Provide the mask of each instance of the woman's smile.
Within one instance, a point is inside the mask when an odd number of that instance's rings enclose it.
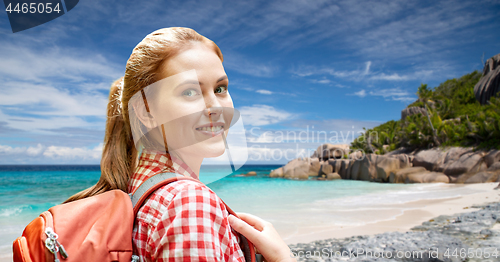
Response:
[[[224,123],[222,122],[218,122],[214,123],[210,123],[200,126],[194,129],[201,133],[205,135],[213,136],[217,136],[221,134],[224,131],[225,127]]]

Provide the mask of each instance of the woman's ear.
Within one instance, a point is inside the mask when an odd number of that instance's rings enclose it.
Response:
[[[141,99],[134,99],[133,103],[131,100],[131,104],[133,108],[134,112],[136,116],[144,126],[145,126],[149,129],[152,129],[158,127],[158,123],[155,120],[153,115],[149,112],[148,111],[144,103]]]

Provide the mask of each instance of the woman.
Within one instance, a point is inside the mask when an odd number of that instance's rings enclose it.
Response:
[[[227,90],[228,80],[222,65],[223,56],[216,44],[189,28],[168,28],[155,31],[144,38],[134,49],[127,63],[124,77],[112,83],[101,166],[101,177],[96,185],[73,196],[67,202],[95,195],[113,189],[119,189],[131,193],[146,179],[159,173],[168,172],[197,179],[203,158],[221,156],[225,150],[224,140],[234,115],[233,103]],[[142,261],[245,261],[236,234],[232,231],[231,226],[248,238],[268,261],[279,261],[292,260],[289,249],[269,223],[248,214],[241,214],[241,220],[229,215],[223,202],[215,193],[203,184],[187,180],[181,180],[162,187],[152,194],[138,212],[133,231],[134,254],[138,255]]]

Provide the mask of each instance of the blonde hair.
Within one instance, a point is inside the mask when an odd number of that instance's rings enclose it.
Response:
[[[107,111],[107,117],[103,151],[101,162],[101,177],[95,185],[70,197],[65,203],[99,194],[110,190],[117,189],[127,192],[128,182],[137,165],[137,154],[132,135],[129,115],[128,104],[133,95],[150,85],[159,80],[161,67],[168,59],[185,50],[190,48],[192,44],[197,42],[203,43],[212,49],[223,62],[222,52],[214,42],[199,34],[194,29],[179,27],[173,27],[156,30],[148,35],[134,48],[130,57],[127,62],[125,76],[113,82],[111,86]],[[123,79],[122,100],[116,99],[119,89],[119,85]]]

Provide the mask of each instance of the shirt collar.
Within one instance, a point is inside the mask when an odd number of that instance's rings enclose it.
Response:
[[[138,165],[129,183],[129,192],[135,191],[144,181],[153,176],[159,173],[166,172],[173,172],[187,177],[191,177],[195,179],[199,180],[198,176],[192,171],[190,167],[179,158],[167,152],[162,152],[148,149],[144,149],[141,154],[138,163]]]

